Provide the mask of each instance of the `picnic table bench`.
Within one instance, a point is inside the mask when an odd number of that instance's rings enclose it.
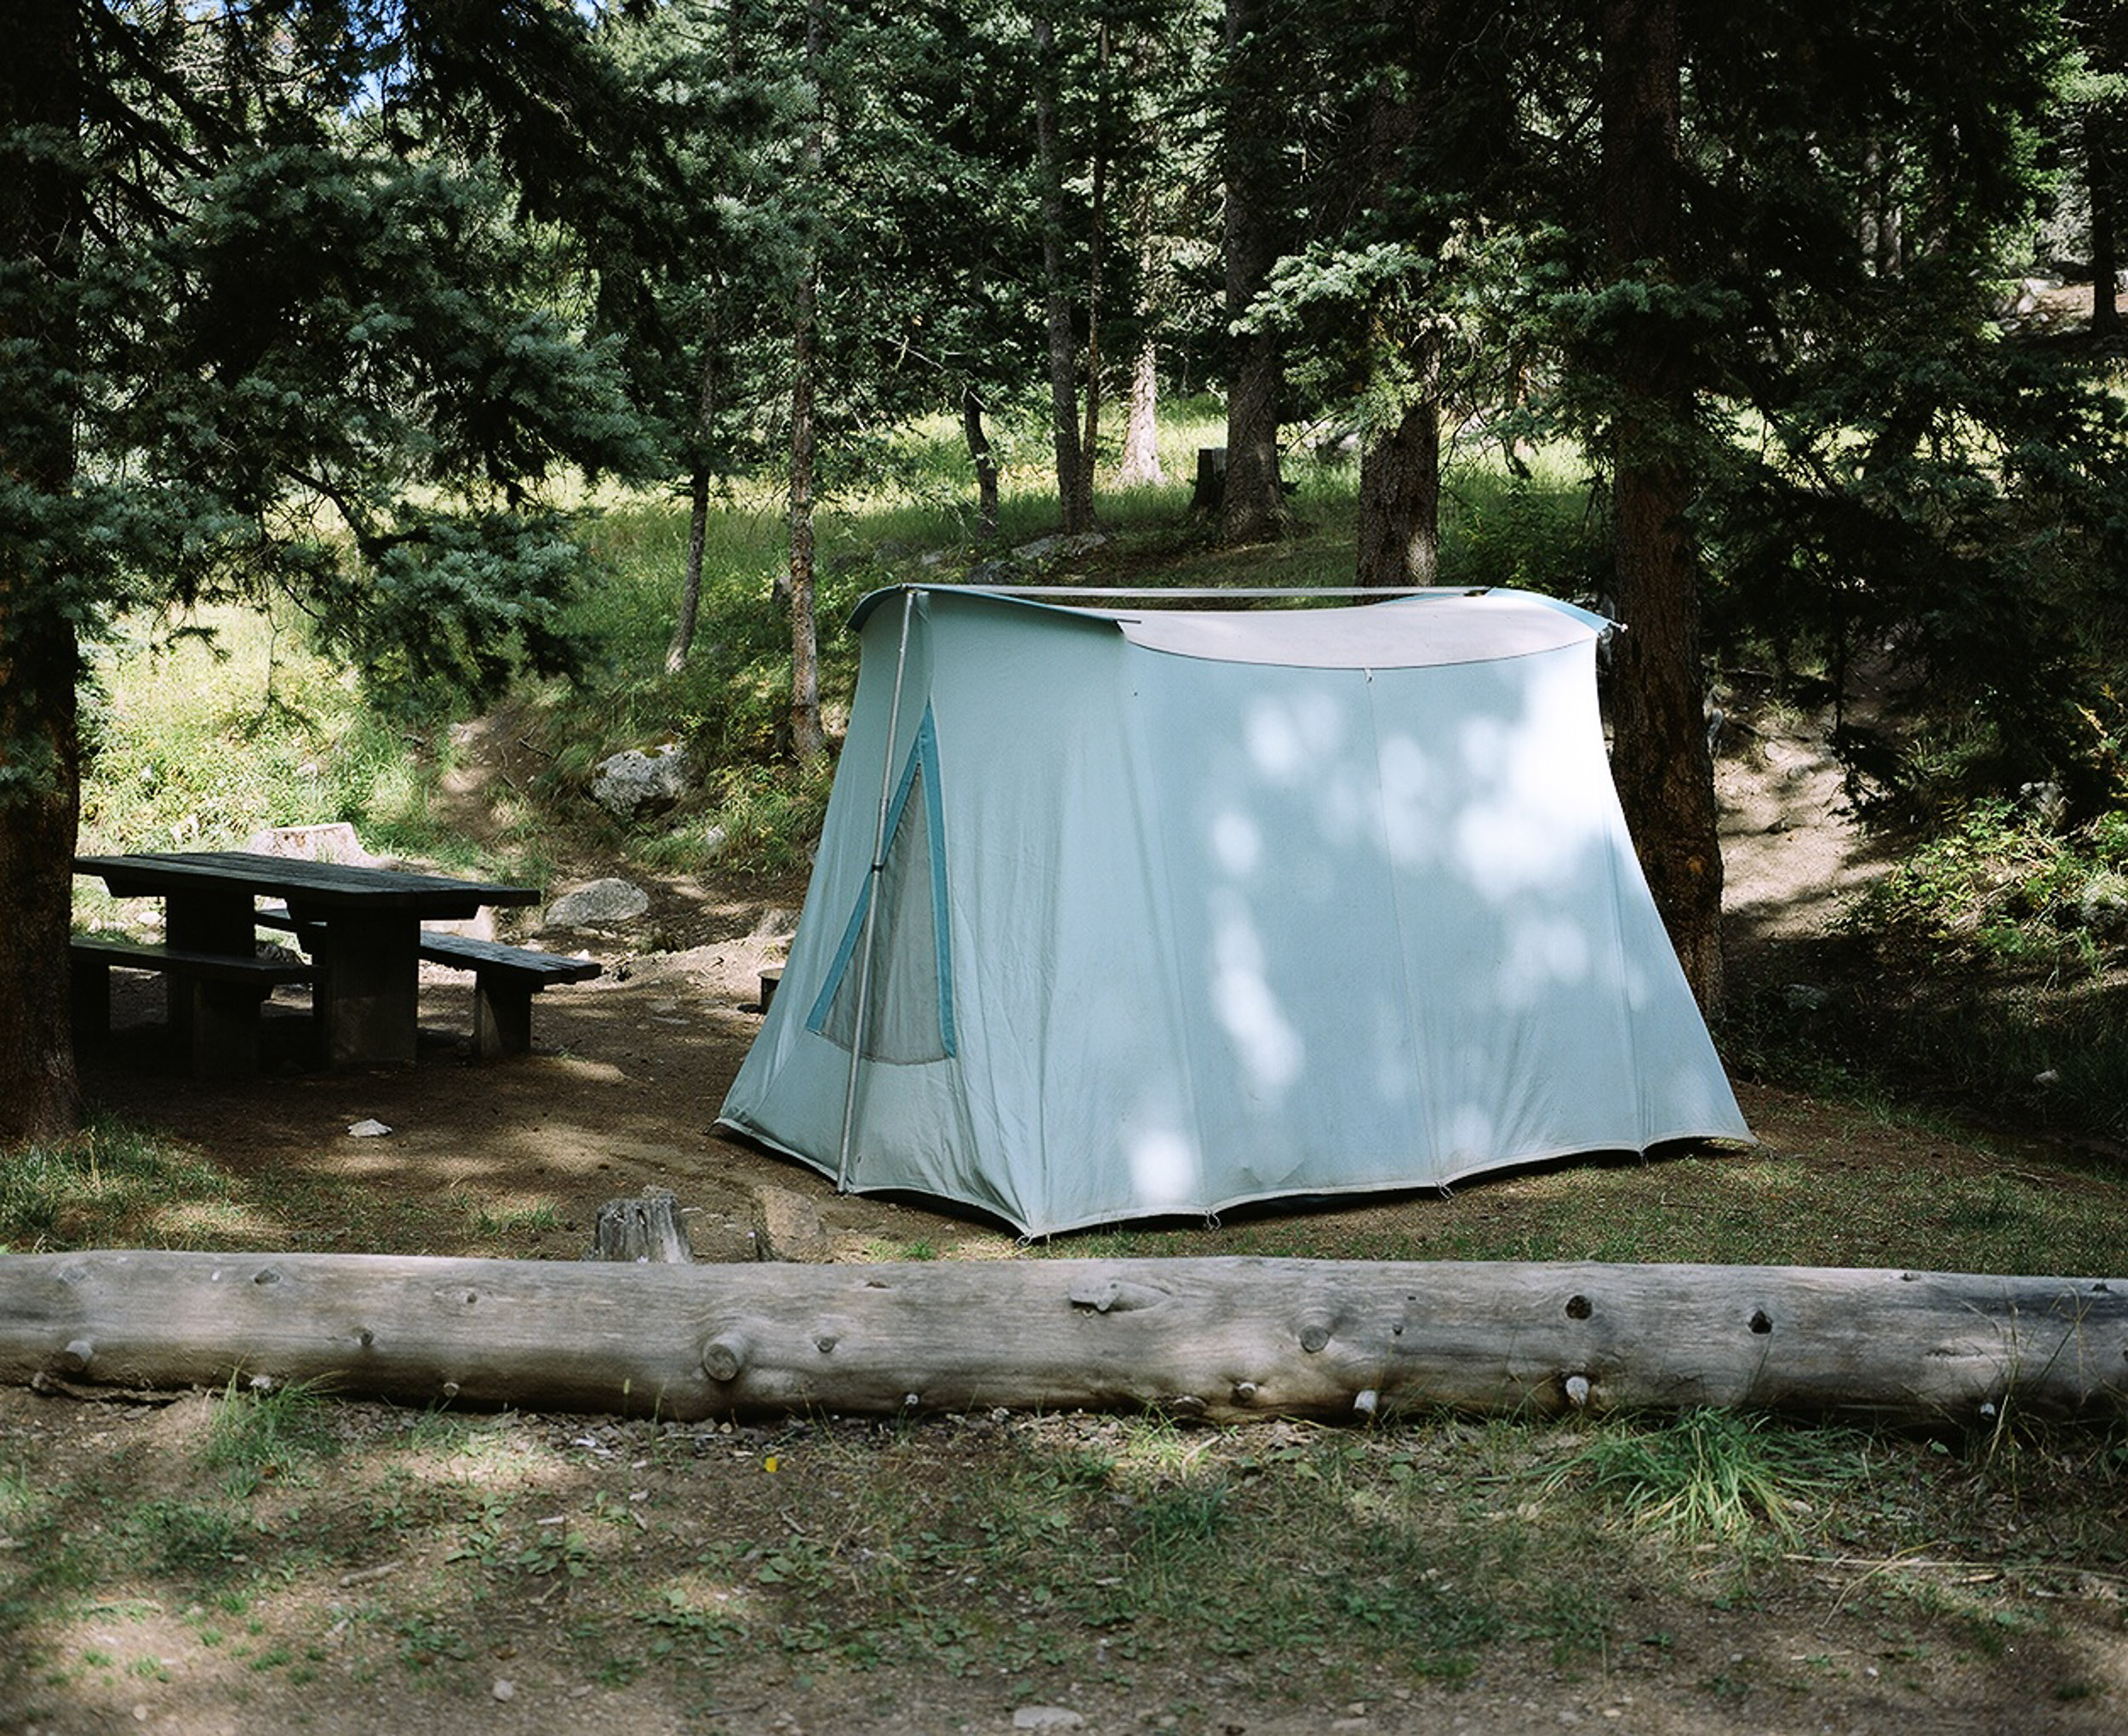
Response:
[[[474,973],[473,1055],[479,1059],[524,1053],[530,1048],[531,996],[550,985],[590,980],[602,974],[602,966],[595,961],[514,946],[443,931],[424,928],[417,949],[422,960]]]
[[[242,1076],[257,1070],[262,1006],[276,985],[312,983],[317,973],[312,965],[297,960],[204,951],[168,945],[145,945],[95,936],[73,936],[70,943],[72,1009],[77,1039],[99,1041],[110,1034],[110,971],[117,968],[164,974],[170,985],[173,1007],[182,1010],[172,1023],[186,1045],[188,1068],[200,1076]]]

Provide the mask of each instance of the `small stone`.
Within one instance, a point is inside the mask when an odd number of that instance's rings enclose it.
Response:
[[[1067,1730],[1083,1728],[1087,1722],[1083,1715],[1066,1708],[1047,1705],[1028,1705],[1016,1708],[1013,1715],[1013,1727],[1016,1730]]]
[[[517,1688],[514,1682],[507,1678],[498,1678],[492,1683],[491,1694],[497,1702],[508,1702],[515,1698]]]
[[[392,1131],[392,1128],[374,1118],[369,1118],[350,1125],[346,1131],[351,1137],[363,1139],[388,1136]]]

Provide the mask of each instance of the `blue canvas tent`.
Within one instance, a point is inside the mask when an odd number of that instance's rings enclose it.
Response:
[[[857,610],[861,675],[809,890],[778,995],[720,1112],[721,1124],[815,1166],[849,1190],[912,1190],[981,1208],[1032,1234],[1270,1198],[1431,1185],[1534,1160],[1748,1133],[1638,867],[1609,774],[1593,677],[1601,618],[1531,593],[1433,591],[1359,607],[1250,611],[1075,608],[975,590],[912,587],[874,593]]]

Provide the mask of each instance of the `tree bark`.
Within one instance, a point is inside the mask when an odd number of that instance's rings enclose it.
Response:
[[[1530,1415],[1724,1405],[1959,1425],[2018,1409],[2074,1419],[2128,1416],[2128,1282],[1779,1267],[1211,1259],[921,1263],[868,1265],[582,1264],[372,1256],[100,1252],[0,1258],[0,1381],[165,1387],[264,1378],[403,1400],[696,1418],[782,1413],[1149,1408],[1228,1423],[1282,1416],[1361,1419],[1422,1406]]]
[[[962,407],[964,437],[978,483],[978,544],[987,545],[997,538],[999,523],[998,472],[994,454],[984,425],[982,403],[971,388],[963,388]]]
[[[1133,368],[1123,454],[1116,481],[1122,487],[1159,486],[1164,480],[1158,448],[1158,396],[1157,351],[1149,340],[1140,346]]]
[[[1265,9],[1261,0],[1226,0],[1226,74],[1228,89],[1221,147],[1224,192],[1225,307],[1230,326],[1244,318],[1278,258],[1270,177],[1261,147],[1264,140],[1280,136],[1264,88],[1268,53],[1261,40]],[[1261,542],[1283,537],[1292,527],[1280,472],[1278,437],[1284,367],[1277,336],[1267,331],[1237,332],[1229,337],[1226,481],[1221,504],[1221,539],[1228,545]]]
[[[15,538],[0,539],[0,1148],[67,1135],[79,1125],[81,1105],[70,1033],[68,940],[79,800],[78,642],[67,608],[70,574],[37,568]],[[33,0],[14,17],[7,53],[0,58],[0,134],[13,139],[31,128],[43,132],[48,147],[0,164],[0,255],[16,286],[0,305],[0,340],[29,345],[71,385],[76,341],[72,292],[83,210],[83,185],[71,155],[49,141],[72,137],[79,125],[79,10],[68,0]],[[10,403],[0,440],[0,477],[31,500],[62,504],[75,483],[76,454],[70,395]]]
[[[2102,109],[2087,113],[2084,127],[2088,191],[2091,214],[2093,307],[2090,331],[2095,340],[2118,337],[2123,328],[2119,303],[2118,178],[2110,130],[2116,117]]]
[[[689,471],[689,531],[679,609],[664,664],[668,675],[683,671],[690,653],[698,620],[712,476],[709,456],[718,407],[719,324],[712,311],[703,334],[705,353],[698,393],[694,434],[695,453]],[[713,287],[721,291],[721,281]]]
[[[1439,400],[1431,393],[1406,411],[1398,427],[1370,441],[1362,455],[1357,529],[1357,585],[1365,588],[1433,585],[1438,580],[1440,479],[1440,428]]]
[[[1695,408],[1688,348],[1660,315],[1644,313],[1622,324],[1611,362],[1618,400],[1611,432],[1617,598],[1626,625],[1612,661],[1613,776],[1650,888],[1703,1012],[1716,1018],[1725,1001],[1720,920],[1723,877],[1699,642],[1699,560],[1687,517],[1694,490],[1686,448]],[[1679,104],[1681,68],[1677,0],[1610,0],[1604,11],[1601,124],[1604,226],[1610,270],[1620,277],[1650,274],[1673,284],[1683,277]]]
[[[792,656],[792,695],[789,716],[792,751],[801,764],[823,757],[826,745],[820,705],[815,599],[814,397],[819,273],[817,244],[809,237],[803,255],[794,300],[792,357],[793,363],[789,505],[790,560],[788,571]],[[812,0],[808,8],[806,71],[815,111],[804,150],[804,184],[817,196],[823,146],[822,86],[819,71],[822,30],[821,0]]]
[[[1059,127],[1060,89],[1054,30],[1047,17],[1038,17],[1033,25],[1036,48],[1036,121],[1053,439],[1062,530],[1075,535],[1095,528],[1090,461],[1079,430],[1078,391],[1078,357],[1066,259],[1066,225],[1062,151]]]

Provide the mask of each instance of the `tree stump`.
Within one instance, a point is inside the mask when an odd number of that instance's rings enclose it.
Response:
[[[626,1263],[692,1264],[695,1258],[685,1228],[679,1219],[677,1196],[668,1189],[652,1187],[639,1197],[612,1200],[599,1207],[595,1221],[593,1246],[586,1258],[590,1260]]]

